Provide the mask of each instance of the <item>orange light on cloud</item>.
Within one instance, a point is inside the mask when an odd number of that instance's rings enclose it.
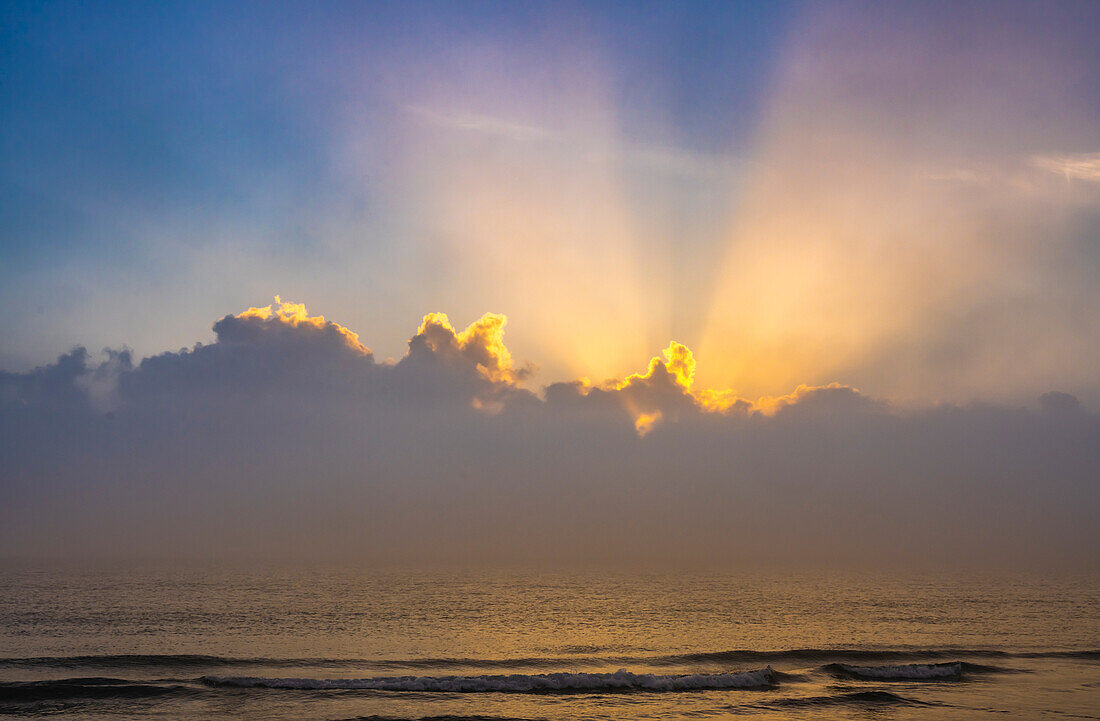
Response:
[[[645,437],[663,422],[676,420],[684,410],[693,408],[698,412],[721,414],[734,412],[772,415],[816,390],[850,388],[835,382],[825,386],[800,385],[791,393],[778,396],[763,396],[754,401],[747,400],[731,389],[695,388],[696,362],[693,352],[684,344],[672,340],[661,354],[650,359],[644,371],[594,384],[584,376],[570,382],[583,397],[595,391],[611,394],[628,414],[639,437]],[[445,313],[432,312],[425,315],[409,345],[420,341],[434,354],[471,365],[498,390],[514,389],[526,376],[528,370],[516,368],[510,351],[504,341],[504,329],[508,319],[503,314],[486,313],[460,331],[456,330]],[[294,328],[335,331],[342,336],[348,348],[358,353],[369,354],[369,350],[359,342],[357,334],[320,316],[310,316],[304,304],[287,302],[276,296],[274,305],[252,307],[235,316],[240,319],[254,319],[264,324],[281,324]],[[489,415],[503,411],[502,399],[492,390],[488,395],[471,397],[470,406]]]
[[[640,374],[633,374],[620,381],[609,383],[609,387],[616,390],[624,389],[637,382],[643,382],[651,380],[658,371],[662,370],[670,375],[676,385],[686,391],[690,389],[694,381],[696,363],[692,352],[687,346],[672,340],[669,346],[662,351],[663,360],[659,357],[653,357],[650,361],[645,372]]]
[[[506,383],[516,383],[519,374],[514,369],[511,355],[503,341],[504,327],[508,319],[502,314],[487,313],[460,332],[455,330],[445,313],[435,312],[425,315],[416,335],[424,337],[433,350],[441,351],[440,343],[453,343],[457,350],[472,356],[478,368],[489,380]]]
[[[343,326],[328,320],[323,315],[309,316],[306,305],[282,300],[279,295],[275,295],[275,304],[262,307],[251,307],[235,317],[242,319],[254,318],[263,321],[270,321],[274,320],[294,327],[303,326],[310,327],[320,330],[331,328],[342,335],[347,345],[351,348],[363,354],[370,354],[371,350],[359,341],[359,335]]]

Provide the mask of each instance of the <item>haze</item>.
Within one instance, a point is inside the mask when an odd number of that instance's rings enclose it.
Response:
[[[652,564],[1048,568],[1097,569],[1100,502],[1100,6],[1094,3],[453,4],[446,3],[150,5],[7,4],[0,13],[0,484],[0,555],[11,557],[352,559],[374,564]]]

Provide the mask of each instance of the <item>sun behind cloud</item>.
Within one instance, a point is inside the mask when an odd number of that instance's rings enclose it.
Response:
[[[262,307],[252,307],[234,316],[241,320],[257,320],[263,323],[280,323],[293,327],[303,326],[321,330],[330,329],[343,336],[348,347],[365,354],[370,354],[371,350],[359,341],[359,335],[345,327],[328,320],[323,316],[309,316],[305,304],[283,301],[280,295],[276,294],[274,304]]]

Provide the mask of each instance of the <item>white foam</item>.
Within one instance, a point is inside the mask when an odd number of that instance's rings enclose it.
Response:
[[[700,689],[757,688],[772,685],[775,675],[770,666],[759,670],[735,673],[672,675],[635,674],[622,669],[613,673],[567,673],[426,677],[388,677],[357,679],[312,679],[206,676],[203,680],[214,685],[259,688],[298,689],[356,689],[390,691],[437,692],[530,692],[585,691],[594,692],[620,690],[671,691]]]

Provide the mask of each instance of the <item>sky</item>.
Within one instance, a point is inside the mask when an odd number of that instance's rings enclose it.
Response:
[[[901,563],[1098,567],[1100,497],[1100,4],[1069,2],[860,3],[0,3],[0,378],[0,555],[328,556],[399,562]]]

